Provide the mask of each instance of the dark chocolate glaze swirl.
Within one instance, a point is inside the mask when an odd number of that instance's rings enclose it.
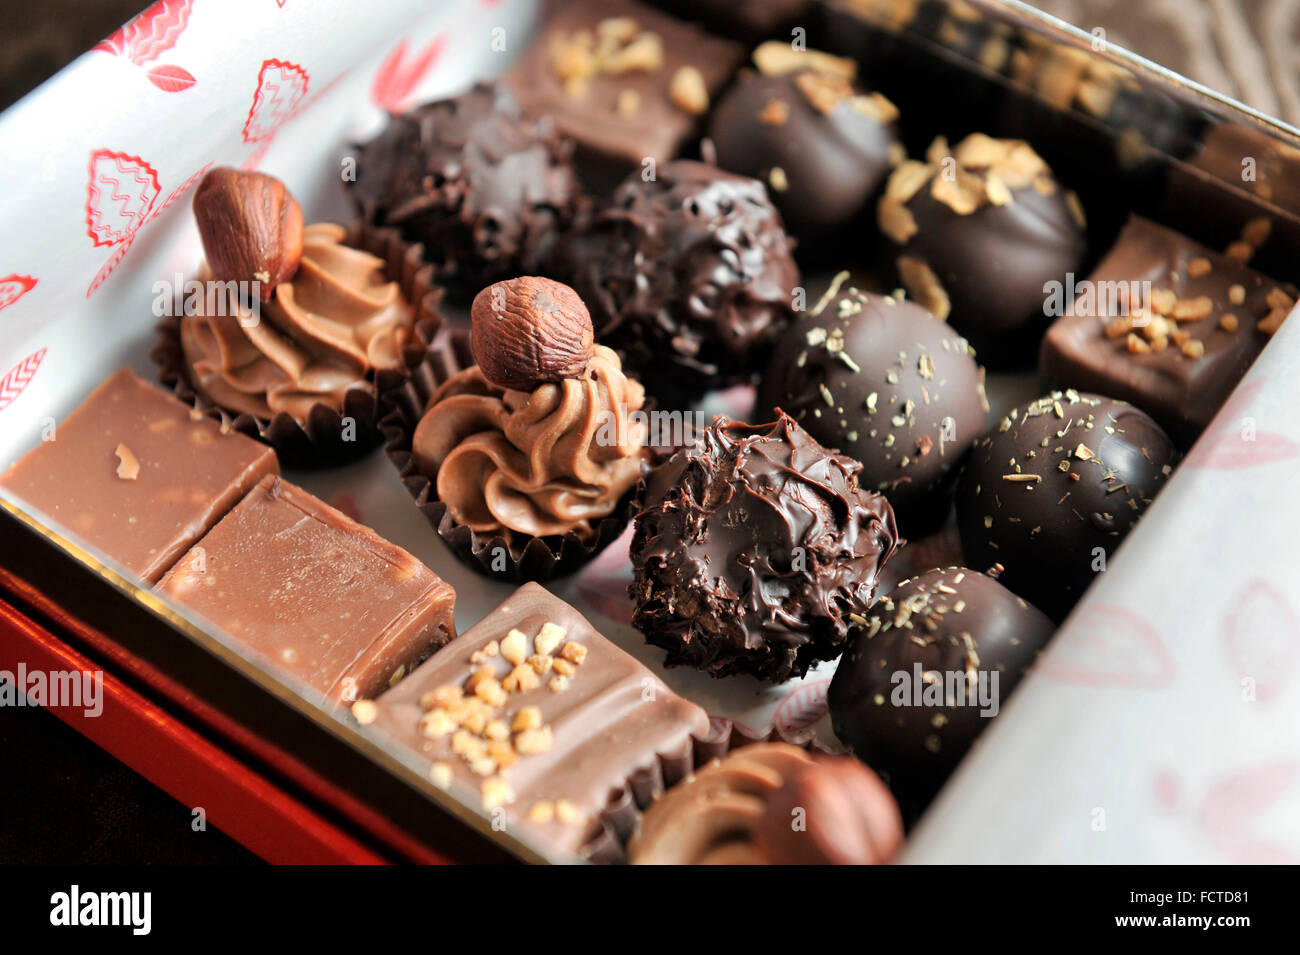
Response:
[[[392,115],[385,129],[374,139],[357,147],[356,181],[345,183],[358,210],[373,223],[398,228],[409,241],[425,243],[427,259],[439,268],[439,280],[458,298],[470,297],[487,284],[506,277],[540,272],[559,230],[571,223],[580,192],[572,167],[572,143],[556,134],[549,121],[525,118],[510,93],[502,86],[480,84],[459,96],[421,105],[405,113]]]
[[[859,462],[825,449],[788,416],[780,412],[775,422],[754,426],[718,417],[693,446],[683,448],[650,475],[641,491],[631,555],[635,576],[630,592],[636,604],[634,622],[652,644],[668,649],[666,665],[687,665],[720,676],[742,671],[776,683],[804,673],[813,662],[837,657],[847,633],[850,613],[864,613],[874,597],[879,571],[900,544],[891,508],[884,497],[858,487]]]
[[[793,317],[792,295],[801,278],[779,214],[768,200],[762,183],[696,161],[681,160],[660,164],[650,182],[635,173],[617,189],[611,202],[580,228],[564,256],[571,283],[590,309],[598,340],[625,353],[625,362],[656,395],[671,381],[675,393],[691,396],[712,388],[752,379],[775,341]]]

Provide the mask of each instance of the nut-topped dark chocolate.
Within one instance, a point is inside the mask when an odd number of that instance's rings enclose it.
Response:
[[[459,96],[425,104],[391,117],[379,136],[356,148],[356,179],[344,183],[357,208],[371,223],[398,228],[409,241],[424,243],[427,259],[438,267],[438,278],[458,299],[467,300],[484,286],[508,276],[540,272],[552,250],[557,233],[571,222],[580,196],[572,165],[572,144],[558,135],[548,120],[527,118],[504,86],[480,84]]]
[[[744,672],[775,683],[804,674],[811,663],[837,657],[848,629],[850,614],[864,611],[874,597],[879,571],[899,546],[892,510],[885,498],[857,486],[858,462],[825,449],[787,415],[780,413],[774,422],[754,426],[719,417],[696,440],[651,473],[640,491],[631,554],[635,577],[629,591],[635,602],[634,625],[655,645],[667,649],[667,666],[686,665],[720,676]]]
[[[958,526],[967,564],[981,570],[1000,567],[998,580],[1057,620],[1063,619],[1141,516],[1172,471],[1179,455],[1169,437],[1147,414],[1125,402],[1069,390],[1050,394],[1009,413],[973,446],[956,495]]]
[[[1055,631],[1050,618],[990,577],[963,567],[933,570],[902,582],[857,621],[827,694],[835,734],[867,764],[883,774],[911,819],[930,801],[993,717]]]
[[[795,418],[818,442],[856,458],[864,466],[857,480],[863,487],[883,493],[891,502],[902,533],[914,539],[942,524],[949,514],[952,489],[966,450],[987,428],[983,374],[967,341],[914,302],[864,292],[852,287],[840,293],[837,285],[786,333],[777,348],[759,394],[762,409],[780,408]]]
[[[972,134],[950,150],[946,140],[939,136],[928,149],[925,162],[906,160],[892,173],[877,208],[880,230],[901,247],[896,264],[900,278],[912,298],[969,335],[1002,336],[1044,321],[1044,284],[1062,280],[1081,263],[1085,250],[1083,211],[1076,196],[1059,184],[1042,158],[1025,142]]]
[[[1245,264],[1268,233],[1268,220],[1257,220],[1221,255],[1164,226],[1136,216],[1131,218],[1112,249],[1076,293],[1065,314],[1054,323],[1042,343],[1041,368],[1047,386],[1084,388],[1127,400],[1153,416],[1183,448],[1195,441],[1295,304],[1295,287],[1273,281]]]
[[[718,164],[725,169],[762,180],[791,231],[803,238],[815,238],[819,231],[840,226],[854,220],[904,154],[897,132],[898,109],[880,93],[867,93],[855,82],[856,62],[814,52],[794,50],[788,43],[769,41],[754,54],[757,72],[746,72],[720,101],[711,116],[709,134],[716,147]]]
[[[564,256],[571,283],[590,310],[598,341],[624,352],[629,369],[638,374],[652,394],[697,397],[710,389],[753,379],[766,362],[772,345],[792,319],[794,289],[801,281],[788,236],[761,183],[689,159],[660,164],[653,179],[632,175],[616,191],[611,202],[577,231]]]

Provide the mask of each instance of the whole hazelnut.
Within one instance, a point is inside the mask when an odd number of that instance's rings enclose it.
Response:
[[[889,863],[897,853],[903,840],[902,818],[895,799],[877,775],[855,758],[819,756],[787,777],[781,788],[768,799],[764,812],[755,829],[755,844],[770,864],[791,865],[849,864],[854,865]]]
[[[300,207],[281,181],[269,175],[219,166],[206,174],[195,192],[193,208],[209,268],[217,281],[259,281],[261,300],[269,301],[276,285],[293,277],[299,265],[302,253],[304,225]]]
[[[566,285],[543,277],[526,276],[494,283],[478,293],[471,306],[472,331],[471,344],[477,364],[490,382],[503,388],[530,392],[543,383],[582,377],[593,354],[594,330],[588,310],[576,292]]]

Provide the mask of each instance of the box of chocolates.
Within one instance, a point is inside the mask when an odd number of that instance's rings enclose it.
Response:
[[[117,682],[103,719],[193,732],[177,797],[199,801],[221,776],[247,782],[212,820],[272,859],[762,864],[1269,861],[1299,858],[1292,653],[1300,634],[1300,514],[1288,492],[1300,450],[1296,248],[1300,246],[1300,132],[1037,10],[997,0],[753,0],[744,4],[592,0],[442,4],[212,6],[159,2],[0,119],[25,189],[6,207],[0,245],[0,590],[6,609],[0,671],[61,651]],[[243,818],[293,821],[282,843]]]

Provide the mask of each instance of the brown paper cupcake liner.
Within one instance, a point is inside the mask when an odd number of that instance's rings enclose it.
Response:
[[[686,778],[695,770],[741,747],[763,742],[784,742],[818,754],[831,754],[806,730],[794,734],[772,727],[759,736],[727,718],[713,717],[710,721],[710,733],[704,738],[692,736],[686,752],[657,754],[652,764],[633,773],[612,793],[601,815],[601,830],[580,849],[580,855],[588,861],[600,864],[627,864],[627,845],[638,829],[643,812],[661,794]]]
[[[410,370],[423,362],[444,319],[439,310],[444,291],[437,285],[434,267],[425,261],[423,245],[404,241],[396,230],[371,226],[357,219],[347,225],[343,244],[368,252],[384,260],[386,277],[400,286],[403,295],[414,309],[412,335],[403,349],[403,369],[371,371],[369,388],[354,388],[345,393],[342,412],[320,402],[312,407],[304,423],[284,411],[269,419],[226,410],[203,394],[191,380],[180,339],[180,316],[170,316],[157,325],[158,338],[150,357],[159,367],[159,381],[182,400],[234,430],[267,443],[275,449],[283,467],[308,469],[335,466],[363,457],[385,440],[378,423],[383,411],[381,396],[404,382]],[[350,419],[356,432],[345,440],[345,419]]]
[[[437,497],[436,476],[426,476],[417,469],[412,453],[412,437],[431,396],[443,382],[474,363],[468,330],[464,328],[447,326],[438,331],[422,363],[412,368],[406,380],[382,395],[386,412],[378,423],[387,441],[386,452],[418,508],[455,556],[471,568],[497,581],[542,582],[574,573],[619,536],[631,519],[635,489],[630,490],[611,515],[597,522],[592,539],[585,541],[575,532],[537,537],[515,534],[508,539],[503,533],[480,534],[454,520],[446,504]]]

